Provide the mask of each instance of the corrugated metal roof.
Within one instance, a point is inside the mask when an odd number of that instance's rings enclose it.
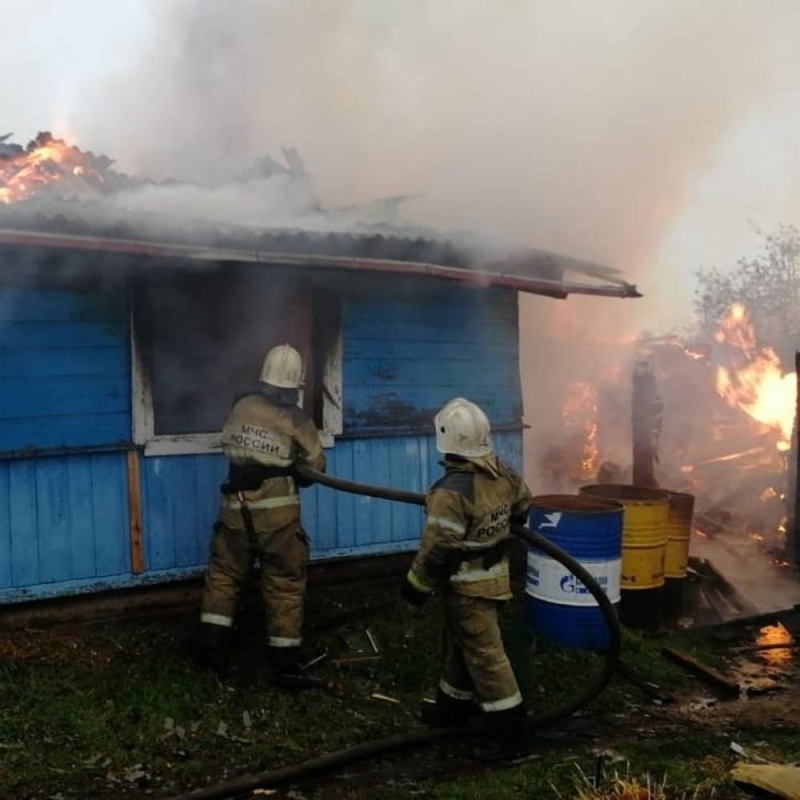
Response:
[[[509,250],[465,245],[448,239],[373,231],[355,233],[211,225],[203,222],[143,215],[105,214],[95,208],[89,214],[73,203],[43,211],[15,206],[0,208],[0,245],[108,252],[191,260],[260,263],[266,265],[289,265],[427,276],[491,286],[505,286],[521,291],[556,297],[583,294],[625,298],[641,296],[636,287],[620,278],[614,269],[534,249]],[[567,280],[566,272],[578,274],[579,280]]]

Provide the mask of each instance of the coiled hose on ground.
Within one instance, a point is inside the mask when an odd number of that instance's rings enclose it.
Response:
[[[448,739],[479,735],[483,729],[480,721],[465,728],[440,728],[420,730],[409,734],[400,734],[368,742],[293,765],[241,777],[231,781],[196,790],[174,797],[169,800],[226,800],[250,793],[259,788],[271,788],[337,768],[356,761],[398,750],[407,749]],[[603,654],[602,666],[595,676],[563,706],[528,715],[530,728],[540,728],[573,713],[586,705],[599,695],[612,679],[620,659],[621,645],[621,631],[613,606],[604,592],[585,567],[560,548],[545,538],[523,526],[513,525],[511,531],[528,545],[540,549],[564,566],[584,584],[599,606],[609,630],[609,647]],[[299,470],[301,477],[339,491],[411,504],[425,505],[425,494],[344,480],[304,467]]]

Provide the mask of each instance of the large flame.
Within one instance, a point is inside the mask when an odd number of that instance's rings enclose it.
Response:
[[[85,153],[48,133],[40,133],[26,148],[0,147],[0,203],[11,204],[25,200],[40,192],[45,187],[56,184],[68,194],[84,194],[87,183],[96,185],[103,181],[103,174],[95,167],[93,156]]]
[[[796,400],[796,377],[794,373],[783,373],[777,354],[769,347],[758,349],[754,329],[745,306],[740,303],[735,303],[715,334],[716,342],[732,347],[737,355],[738,367],[718,366],[716,373],[716,389],[731,407],[740,408],[755,420],[770,428],[774,429],[780,434],[779,449],[789,449],[794,421]]]

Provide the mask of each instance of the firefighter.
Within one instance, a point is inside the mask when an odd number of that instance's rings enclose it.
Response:
[[[418,608],[436,592],[442,596],[445,617],[446,651],[434,705],[423,706],[422,721],[435,727],[464,725],[480,708],[485,718],[489,741],[474,754],[484,760],[512,758],[527,750],[527,715],[518,685],[503,645],[498,619],[500,605],[512,597],[506,546],[512,521],[524,523],[533,498],[522,479],[494,455],[489,420],[480,407],[461,397],[448,402],[435,417],[436,447],[443,456],[444,475],[427,491],[425,523],[419,546],[400,592],[405,600]]]
[[[264,360],[258,389],[240,397],[234,404],[222,431],[222,449],[229,462],[228,480],[222,485],[219,515],[214,526],[202,600],[200,622],[195,639],[195,654],[203,664],[221,672],[227,666],[236,606],[257,557],[261,567],[261,589],[265,608],[269,656],[278,676],[295,675],[299,666],[309,544],[300,522],[300,498],[297,486],[309,485],[295,474],[294,466],[303,464],[324,472],[325,460],[320,439],[314,424],[298,406],[303,372],[302,357],[292,346],[285,344],[270,349]]]

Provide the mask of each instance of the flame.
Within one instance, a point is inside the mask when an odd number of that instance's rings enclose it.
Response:
[[[734,349],[739,368],[718,365],[716,375],[716,389],[731,407],[740,408],[756,421],[776,431],[781,436],[777,446],[780,451],[789,450],[794,422],[796,398],[796,377],[794,373],[784,373],[781,368],[779,358],[771,348],[757,348],[755,331],[745,307],[742,303],[735,303],[715,334],[716,341]]]
[[[589,383],[577,382],[569,386],[567,399],[562,412],[562,418],[565,426],[573,436],[579,438],[580,460],[577,479],[587,479],[596,475],[599,465],[598,428],[598,397],[596,388]]]
[[[785,644],[789,645],[793,643],[793,638],[791,634],[780,622],[774,625],[769,625],[761,628],[758,632],[755,642],[756,646],[781,645]],[[785,648],[776,647],[773,649],[766,649],[759,651],[759,655],[763,660],[772,664],[784,664],[792,660],[792,651],[789,647]]]
[[[103,177],[100,172],[93,168],[91,156],[45,132],[38,135],[25,149],[19,148],[20,152],[3,155],[0,150],[0,203],[11,204],[26,200],[48,185],[66,182],[73,176],[102,183]]]

